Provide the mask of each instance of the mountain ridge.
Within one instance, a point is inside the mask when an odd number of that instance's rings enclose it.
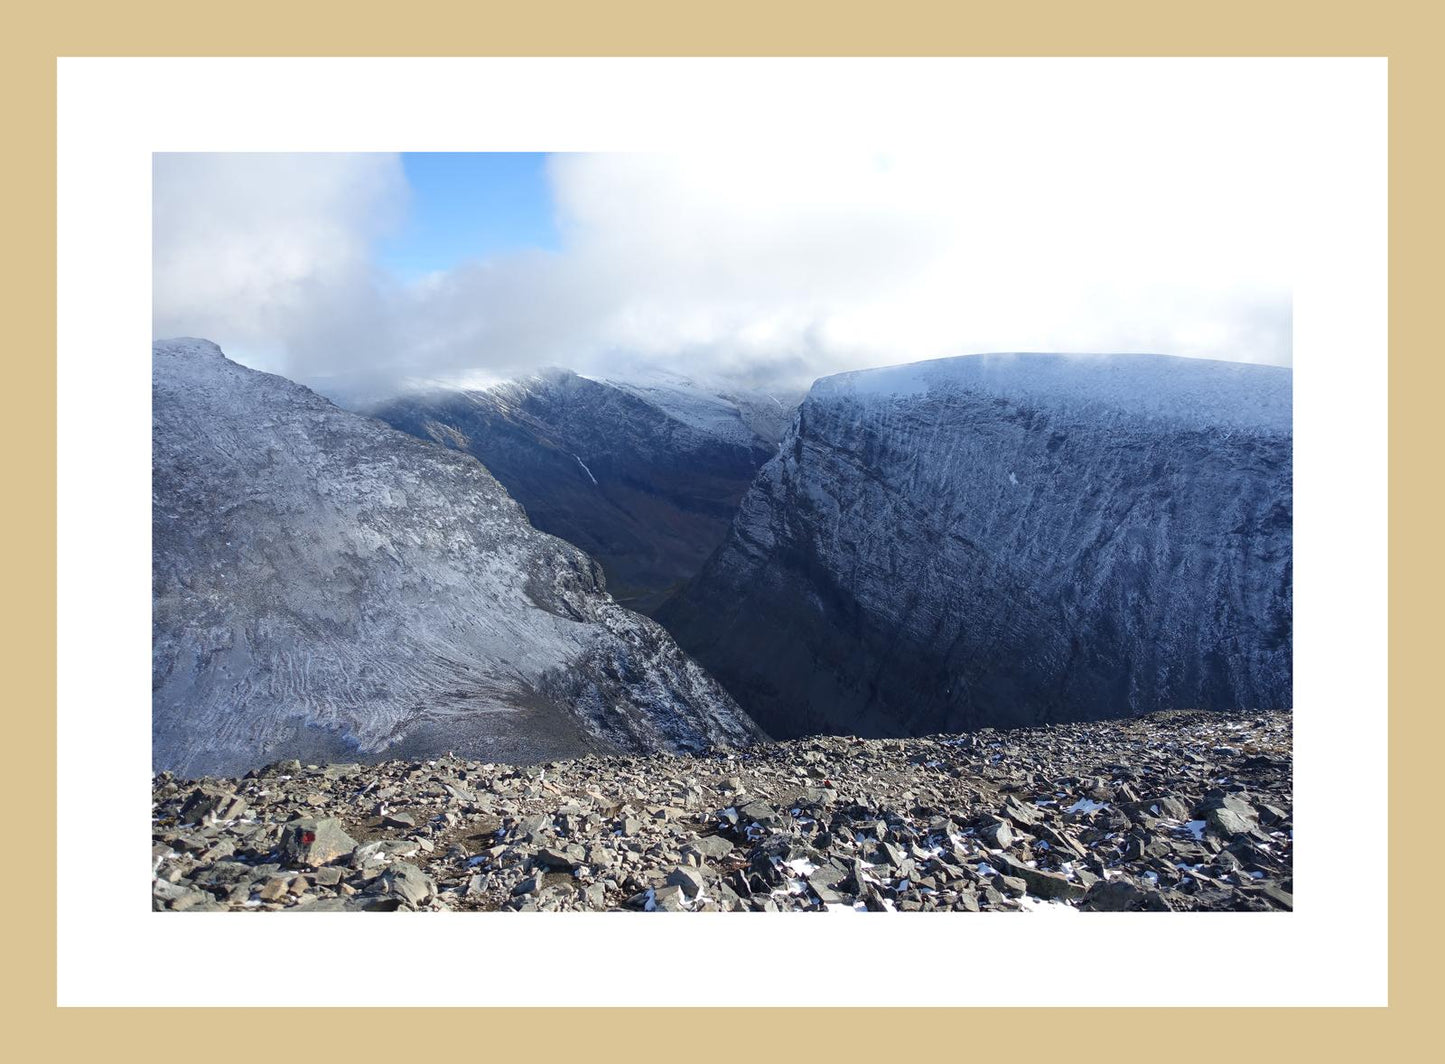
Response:
[[[824,377],[812,387],[775,459],[760,471],[723,543],[692,582],[658,611],[658,617],[764,727],[779,738],[838,731],[887,736],[1114,716],[1165,708],[1279,708],[1291,704],[1291,378],[1288,369],[1158,356],[1058,356],[1019,354],[963,357]]]
[[[707,674],[683,655],[661,628],[613,603],[596,562],[571,545],[535,530],[502,486],[472,457],[416,440],[376,420],[348,412],[292,381],[238,366],[210,342],[186,338],[153,344],[153,764],[160,769],[221,771],[252,767],[280,757],[347,758],[467,749],[478,755],[533,760],[607,750],[684,750],[754,741],[762,734]]]
[[[643,382],[584,377],[569,370],[554,369],[481,389],[413,392],[372,407],[369,412],[404,432],[474,455],[500,480],[537,526],[582,548],[601,563],[616,597],[632,608],[648,613],[697,571],[725,534],[728,523],[757,470],[774,452],[790,408],[773,397],[715,393],[680,377],[664,375]]]

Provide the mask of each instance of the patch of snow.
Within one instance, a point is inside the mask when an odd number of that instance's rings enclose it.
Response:
[[[808,400],[837,397],[864,403],[924,395],[941,397],[966,393],[988,395],[1016,403],[1049,408],[1062,414],[1092,416],[1122,413],[1207,430],[1251,429],[1289,433],[1292,419],[1292,374],[1288,368],[1147,354],[1066,355],[1027,353],[1002,353],[951,357],[884,368],[854,371],[821,378],[812,387]]]
[[[1075,913],[1079,911],[1076,907],[1061,901],[1046,901],[1026,894],[1018,899],[1020,911],[1033,912],[1056,913],[1064,912]]]

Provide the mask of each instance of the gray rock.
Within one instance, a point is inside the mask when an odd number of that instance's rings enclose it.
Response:
[[[285,897],[289,892],[290,884],[294,877],[288,873],[272,877],[263,884],[258,893],[262,901],[276,901]]]
[[[372,865],[385,863],[396,858],[415,856],[420,850],[419,844],[412,840],[377,840],[357,846],[350,861],[351,867],[360,869]]]
[[[305,907],[292,907],[281,911],[290,912],[306,911],[311,912],[340,912],[369,911],[371,899],[364,899],[341,897],[331,897],[329,898],[320,898]]]
[[[782,814],[770,804],[760,799],[756,799],[741,806],[737,807],[740,818],[745,821],[755,822],[765,828],[782,826],[783,822]]]
[[[560,871],[570,871],[581,865],[586,858],[586,852],[583,847],[574,844],[563,847],[543,848],[534,855],[534,861],[545,868]]]
[[[1015,826],[1026,829],[1033,828],[1041,823],[1041,818],[1038,808],[1031,803],[1022,801],[1011,795],[1005,801],[1002,811],[1003,816],[1008,818]]]
[[[1222,806],[1205,812],[1205,821],[1209,829],[1224,837],[1229,838],[1247,834],[1258,826],[1254,820],[1241,815],[1233,809]]]
[[[318,819],[305,819],[294,821],[286,825],[282,843],[283,852],[292,862],[313,867],[317,867],[350,857],[357,848],[357,841],[346,833],[340,820],[333,818]]]
[[[199,824],[214,819],[217,811],[230,805],[235,796],[213,792],[198,788],[192,792],[180,811],[180,819],[185,823]]]
[[[1145,896],[1145,891],[1122,878],[1100,880],[1090,886],[1085,893],[1080,905],[1081,909],[1088,911],[1117,912],[1138,910],[1142,908]]]
[[[726,856],[733,851],[734,846],[731,840],[719,835],[701,837],[689,843],[689,847],[701,856],[705,862],[711,862]]]
[[[1015,836],[1007,821],[1000,819],[993,819],[978,829],[978,835],[996,849],[1008,849],[1015,840]]]
[[[1059,874],[1034,868],[1006,853],[991,855],[990,861],[1003,874],[1023,880],[1029,892],[1041,898],[1066,900],[1081,898],[1086,889]]]
[[[523,818],[516,824],[515,835],[519,841],[534,843],[552,837],[554,833],[552,816],[540,814]]]
[[[1190,807],[1187,802],[1177,796],[1164,796],[1142,803],[1146,808],[1157,807],[1158,811],[1157,815],[1179,821],[1186,821],[1190,819]]]
[[[1277,907],[1286,910],[1293,911],[1293,901],[1292,894],[1283,890],[1278,884],[1265,880],[1255,887],[1246,889],[1252,893],[1256,893],[1266,898]]]
[[[878,847],[876,851],[882,862],[897,869],[904,864],[905,858],[903,853],[899,848],[888,842],[883,842]]]
[[[413,909],[423,908],[436,894],[436,885],[434,880],[415,865],[405,862],[395,862],[381,876],[382,887],[385,892],[397,898],[406,906]]]
[[[1057,829],[1046,823],[1042,823],[1034,830],[1037,837],[1045,841],[1052,847],[1074,857],[1081,858],[1085,857],[1087,853],[1086,849],[1075,839],[1070,835]]]
[[[706,891],[706,878],[700,869],[686,866],[676,866],[666,877],[667,884],[679,888],[691,899]]]

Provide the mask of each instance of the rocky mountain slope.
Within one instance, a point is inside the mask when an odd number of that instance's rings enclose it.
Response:
[[[693,757],[589,758],[521,768],[450,757],[367,765],[280,763],[238,779],[186,781],[164,773],[154,779],[153,905],[171,911],[452,909],[701,911],[1272,910],[1292,908],[1291,724],[1289,714],[1166,713],[1130,720],[919,739],[865,740],[832,736]]]
[[[397,428],[477,457],[524,508],[533,525],[581,547],[602,564],[613,596],[632,608],[649,613],[676,587],[694,575],[720,542],[755,472],[773,455],[798,398],[705,387],[684,378],[661,374],[630,380],[593,380],[559,369],[483,390],[434,390],[405,395],[373,407],[369,412]]]
[[[474,458],[418,440],[334,405],[286,379],[241,368],[206,340],[158,341],[153,351],[153,764],[179,773],[239,772],[282,756],[319,759],[427,756],[453,751],[473,757],[527,761],[599,751],[683,751],[750,742],[760,733],[709,676],[683,655],[663,630],[612,601],[596,564],[579,550],[530,526],[520,507]]]
[[[697,578],[656,615],[770,733],[781,738],[820,732],[886,736],[1106,717],[1166,708],[1290,707],[1292,600],[1291,378],[1288,369],[1157,356],[969,356],[831,377],[815,382],[776,457],[759,473],[722,545]]]

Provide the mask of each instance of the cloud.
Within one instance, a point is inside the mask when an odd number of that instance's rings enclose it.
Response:
[[[153,162],[153,329],[156,336],[194,335],[207,337],[268,368],[324,372],[327,368],[382,358],[392,349],[395,302],[388,294],[388,281],[372,266],[372,242],[403,218],[408,190],[399,156],[375,154],[192,154],[155,154]]]
[[[1287,185],[1281,170],[1147,144],[1059,145],[1020,140],[1006,157],[961,149],[928,153],[557,155],[548,164],[562,247],[469,263],[403,287],[371,266],[370,243],[405,206],[404,180],[393,156],[159,156],[156,167],[156,330],[206,335],[243,356],[302,379],[504,376],[551,364],[597,373],[658,361],[691,373],[746,382],[798,383],[839,370],[985,350],[1144,351],[1278,363],[1290,361]]]

